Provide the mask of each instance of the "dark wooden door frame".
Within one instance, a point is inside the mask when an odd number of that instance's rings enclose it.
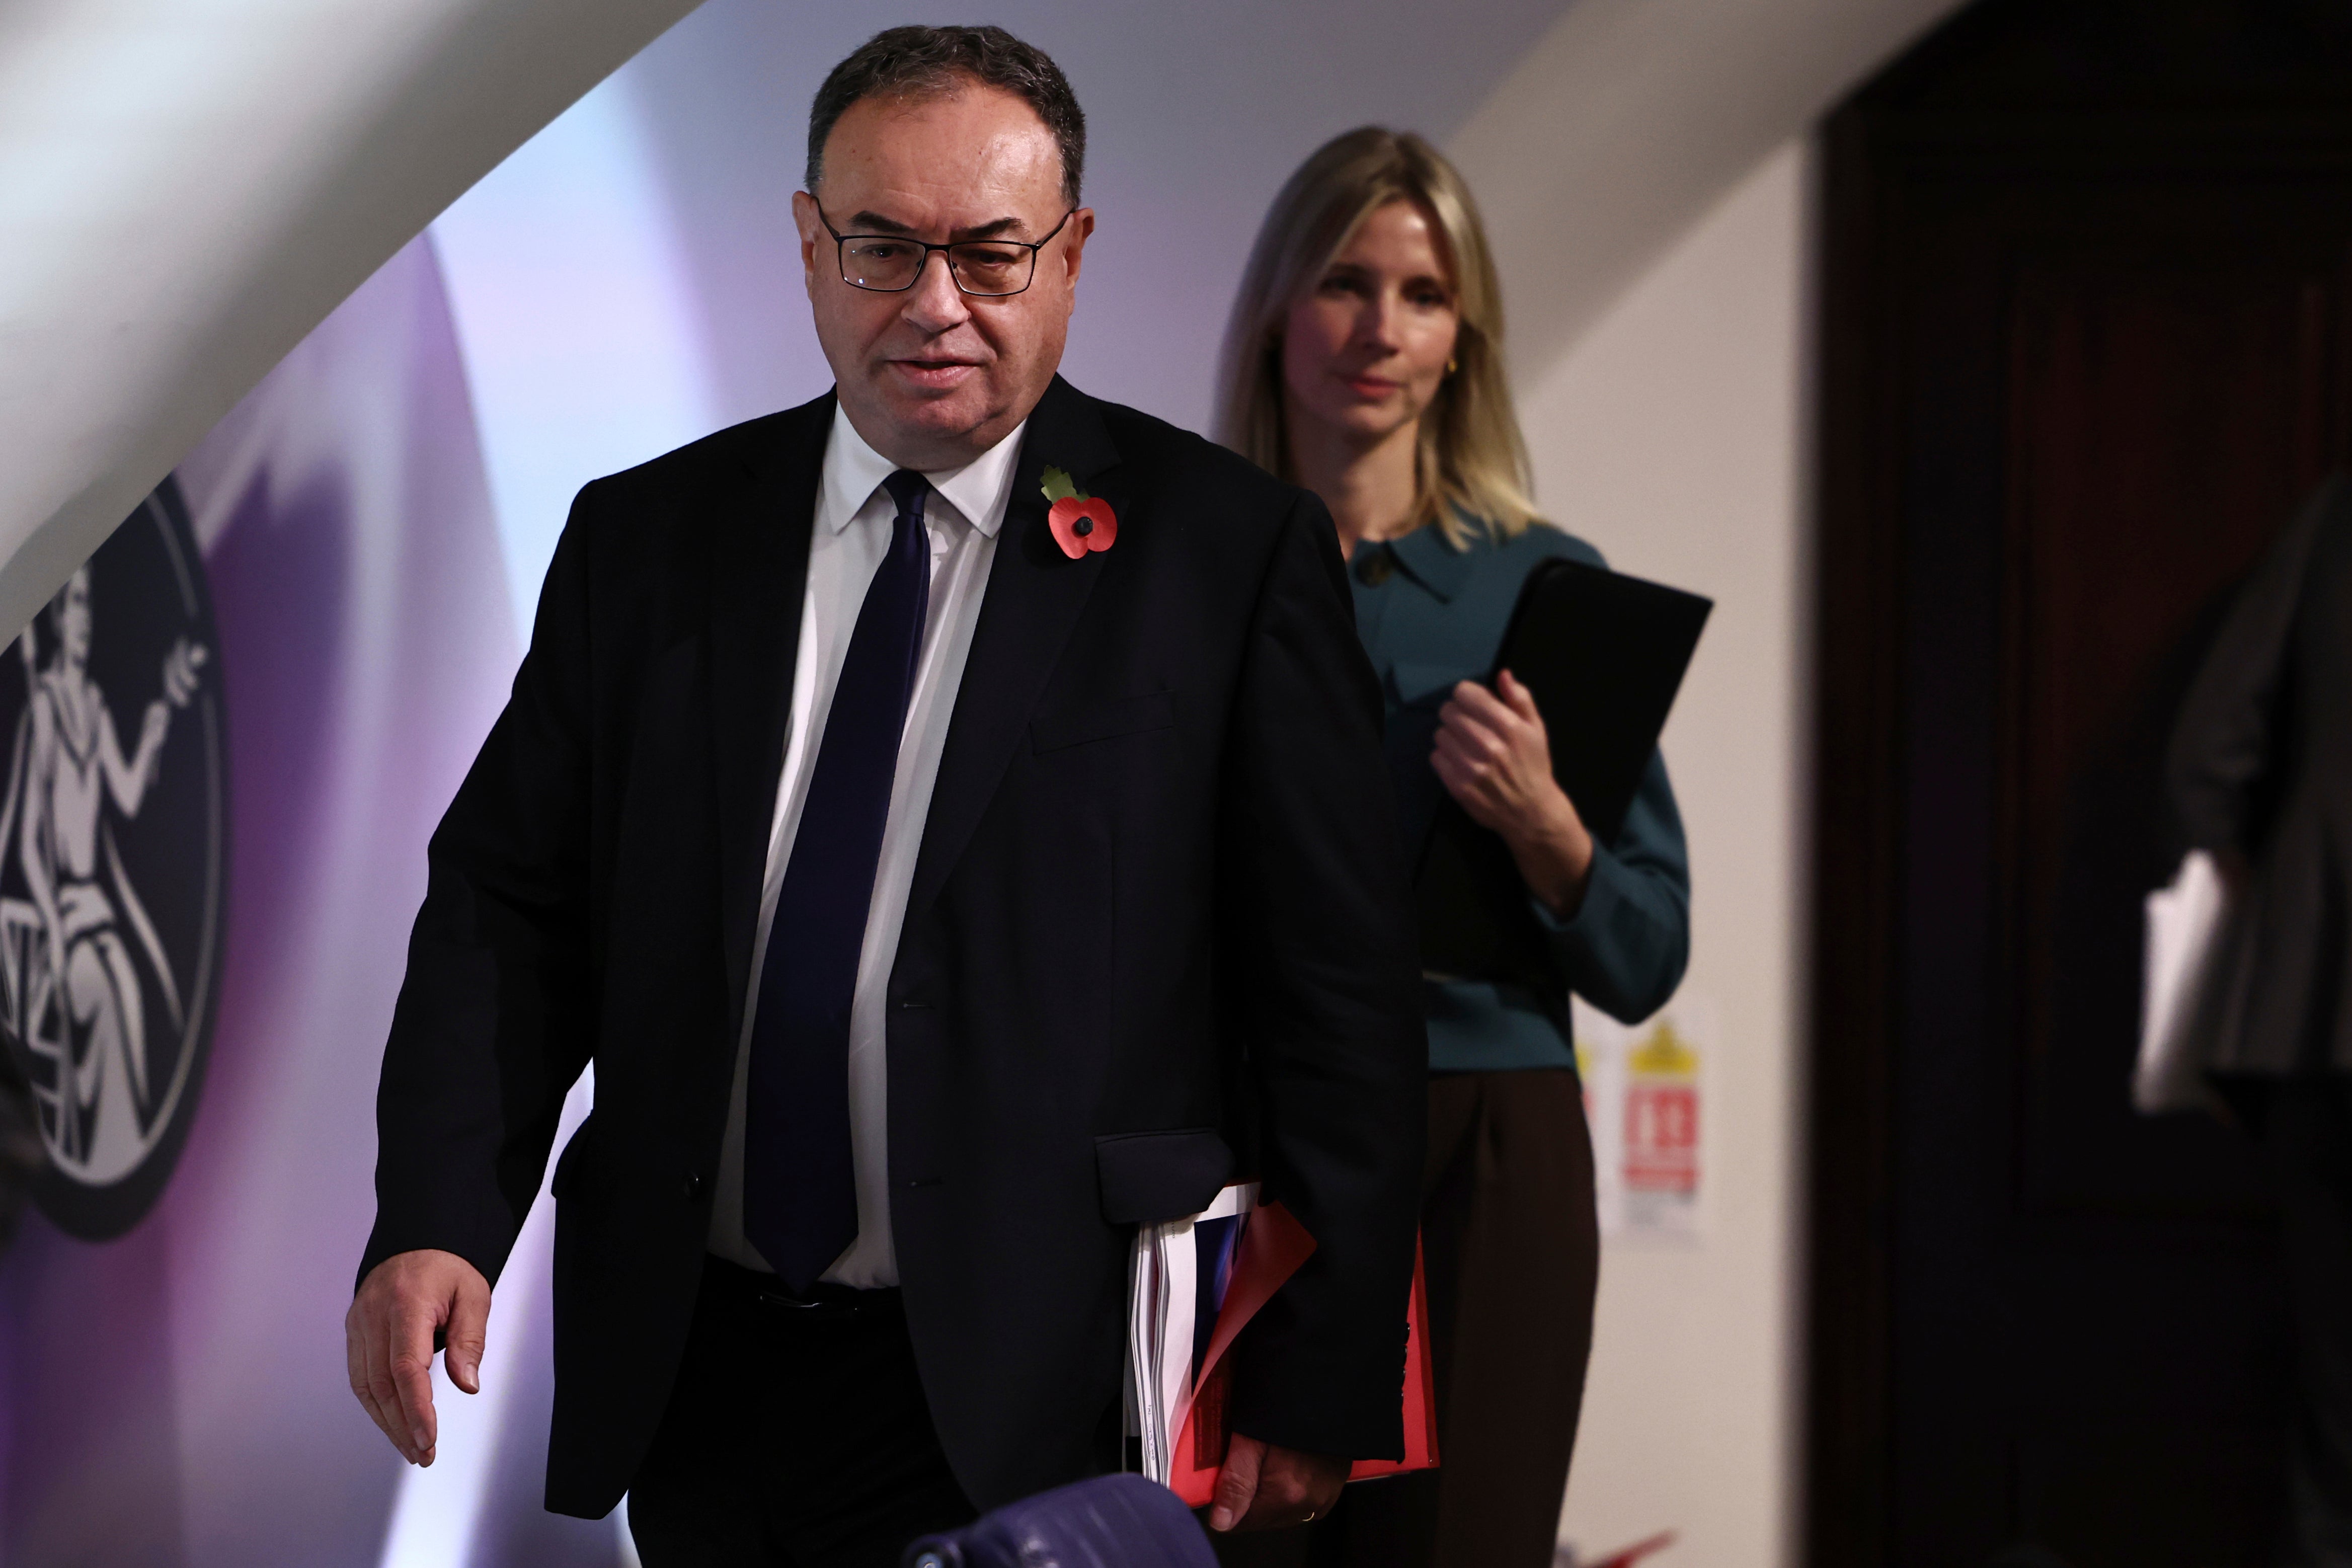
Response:
[[[1902,611],[1898,540],[1901,448],[1883,438],[1884,411],[1895,403],[1896,366],[1871,328],[1878,310],[1878,190],[1867,113],[1851,108],[1831,118],[1822,132],[1820,198],[1815,706],[1810,1087],[1805,1563],[1820,1568],[1857,1568],[1881,1561],[1887,1533],[1891,1277],[1891,1065],[1895,1049],[1899,890],[1898,676]]]
[[[1989,112],[1979,104],[1921,111],[1916,87],[2042,0],[1989,0],[1949,24],[1831,117],[1822,129],[1818,363],[1811,948],[1809,965],[1808,1216],[1803,1561],[1811,1568],[1880,1568],[1892,1563],[1895,1175],[1893,1072],[1899,1047],[1904,874],[1902,661],[1906,614],[1903,550],[1905,366],[1888,238],[1908,174],[1944,151],[1998,145],[2021,163],[2077,162],[2104,169],[2242,160],[2251,142],[2283,164],[2352,168],[2342,113],[2290,91],[2266,110],[2240,104],[2220,118],[2182,114],[2180,100],[2048,101]]]

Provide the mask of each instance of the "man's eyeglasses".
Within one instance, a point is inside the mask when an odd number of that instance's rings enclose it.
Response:
[[[953,281],[965,295],[993,298],[1017,294],[1028,289],[1034,278],[1037,253],[1058,236],[1076,209],[1072,207],[1050,233],[1038,242],[992,239],[932,244],[900,236],[843,234],[834,229],[819,205],[820,220],[836,241],[840,275],[845,282],[856,289],[886,292],[904,291],[916,286],[932,251],[944,252]]]

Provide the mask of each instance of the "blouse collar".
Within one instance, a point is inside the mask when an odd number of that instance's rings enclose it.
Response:
[[[1400,566],[1440,602],[1449,602],[1465,587],[1473,570],[1472,552],[1477,548],[1475,536],[1471,550],[1456,550],[1438,525],[1431,523],[1385,543]]]

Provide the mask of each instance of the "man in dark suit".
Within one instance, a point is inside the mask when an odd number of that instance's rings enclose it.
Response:
[[[888,1563],[910,1535],[1120,1462],[1128,1270],[1134,1226],[1197,1212],[1244,1161],[1319,1246],[1242,1342],[1219,1526],[1289,1524],[1330,1506],[1351,1458],[1395,1455],[1425,1067],[1412,938],[1380,752],[1381,714],[1324,509],[1194,436],[1080,394],[1055,376],[1093,213],[1079,204],[1084,121],[1053,62],[995,28],[922,28],[885,32],[835,69],[813,108],[807,190],[793,198],[810,298],[836,392],[586,487],[558,546],[513,696],[438,831],[379,1092],[379,1212],[349,1323],[353,1389],[404,1457],[434,1457],[429,1363],[439,1333],[456,1384],[474,1389],[490,1288],[538,1185],[566,1089],[593,1058],[597,1107],[556,1166],[556,1405],[547,1499],[556,1511],[601,1516],[626,1492],[646,1563]]]

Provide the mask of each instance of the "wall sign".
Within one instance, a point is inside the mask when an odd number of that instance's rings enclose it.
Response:
[[[1705,1061],[1718,1041],[1714,1008],[1704,999],[1680,994],[1659,1014],[1632,1028],[1613,1022],[1578,999],[1573,1009],[1577,1050],[1594,1147],[1598,1214],[1604,1237],[1694,1243],[1703,1236],[1705,1152],[1708,1111],[1704,1089]]]

